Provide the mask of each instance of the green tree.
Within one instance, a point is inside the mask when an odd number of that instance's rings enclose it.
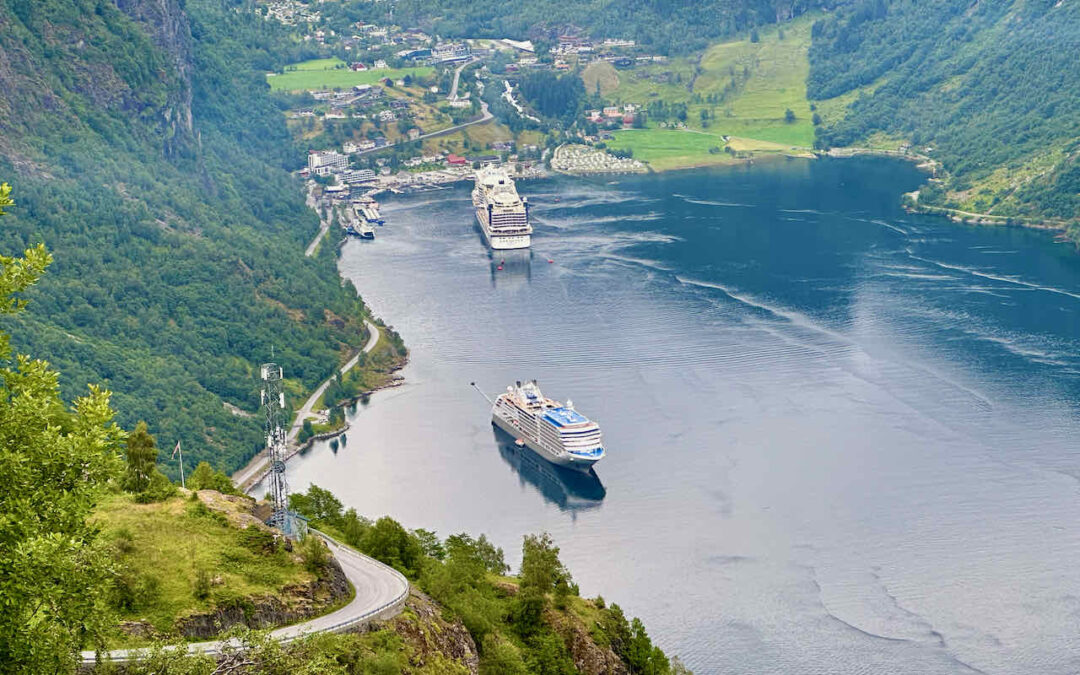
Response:
[[[536,633],[541,628],[543,611],[546,604],[545,596],[535,587],[527,587],[522,583],[522,588],[514,599],[511,614],[511,618],[515,628],[521,637],[527,637]]]
[[[387,515],[376,521],[374,525],[365,532],[361,548],[365,553],[395,568],[407,575],[416,577],[423,554],[419,541],[408,533],[401,525]]]
[[[796,116],[793,110],[792,111],[790,108],[785,110],[784,117],[785,122],[789,124],[796,122]]]
[[[294,493],[289,496],[289,507],[312,521],[322,521],[336,527],[341,524],[343,506],[341,501],[335,497],[333,493],[316,485],[311,485],[306,493]]]
[[[187,488],[193,490],[201,490],[205,489],[214,490],[227,494],[239,494],[230,477],[220,471],[216,471],[206,462],[200,462],[194,471],[187,479]]]
[[[80,647],[102,644],[101,636],[111,617],[105,592],[110,574],[109,557],[86,520],[103,487],[121,472],[119,452],[124,433],[114,422],[107,391],[91,385],[88,395],[76,400],[73,411],[61,400],[57,374],[45,362],[22,355],[12,357],[7,333],[0,333],[0,488],[0,663],[8,673],[73,672]],[[26,301],[16,298],[39,279],[52,259],[42,244],[26,250],[23,257],[0,256],[0,313],[11,314],[22,310]],[[13,204],[7,184],[0,185],[0,215]]]
[[[139,493],[147,490],[156,467],[158,452],[155,439],[148,431],[145,421],[140,421],[133,432],[127,437],[127,472],[125,486],[128,491]]]
[[[559,548],[554,543],[549,534],[545,532],[538,535],[526,535],[523,540],[521,572],[522,588],[535,588],[543,594],[553,591],[559,583],[570,584],[570,573],[558,558]]]
[[[10,198],[11,189],[10,184],[6,183],[0,183],[0,216],[5,214],[4,208],[14,206],[14,201]]]
[[[422,528],[418,528],[412,532],[417,539],[425,555],[440,560],[445,559],[446,553],[445,548],[435,532],[427,530]]]

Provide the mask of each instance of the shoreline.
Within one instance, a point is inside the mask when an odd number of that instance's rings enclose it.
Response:
[[[339,374],[343,375],[356,365],[361,355],[372,351],[379,342],[384,339],[382,331],[383,327],[367,318],[363,320],[371,332],[366,344],[355,352],[343,366],[336,367],[332,376],[320,384],[306,400],[297,412],[296,419],[291,422],[287,436],[287,451],[285,459],[287,461],[296,455],[304,444],[296,444],[296,439],[303,421],[312,413],[311,408],[323,394],[333,378]],[[267,449],[263,448],[246,462],[242,467],[231,474],[231,478],[235,485],[245,493],[264,479],[269,470],[267,463]],[[357,395],[370,394],[390,386],[396,386],[403,379],[395,376],[408,362],[407,351],[401,361],[387,372],[388,380],[374,389]]]
[[[297,456],[308,452],[314,445],[315,441],[330,440],[347,432],[352,427],[347,418],[342,427],[314,435],[302,442],[289,447],[284,458],[286,464]],[[390,378],[387,382],[372,389],[358,394],[343,405],[351,405],[365,396],[370,396],[380,391],[402,386],[406,383],[404,377],[397,374],[409,363],[406,356],[402,363],[389,372]],[[270,469],[267,465],[236,485],[240,490],[246,494],[264,480]],[[241,471],[246,470],[252,463],[261,458],[265,461],[265,449],[251,460]]]
[[[817,159],[821,158],[848,159],[858,157],[880,157],[901,160],[917,164],[916,168],[928,173],[935,173],[941,165],[936,160],[924,155],[881,149],[850,147],[852,148],[832,148],[826,151],[818,151],[806,149],[805,153],[782,152],[757,154],[743,158],[728,157],[718,161],[687,163],[658,169],[646,161],[650,174],[657,174],[723,166],[752,165],[757,161],[776,161],[782,159]],[[1079,245],[1065,236],[1070,223],[1056,222],[1050,219],[1025,216],[1001,216],[993,214],[970,212],[943,206],[922,206],[915,199],[910,203],[904,202],[905,197],[909,197],[914,193],[902,193],[901,198],[903,208],[907,213],[944,216],[954,223],[981,226],[996,226],[1017,227],[1057,234],[1057,242]]]

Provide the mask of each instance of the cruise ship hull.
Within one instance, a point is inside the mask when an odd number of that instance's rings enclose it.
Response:
[[[484,221],[482,213],[478,212],[477,216],[477,220],[486,242],[492,250],[509,250],[526,249],[531,246],[531,235],[527,234],[506,235],[504,234],[492,234]]]
[[[505,419],[496,412],[493,412],[492,419],[493,424],[515,438],[523,441],[527,447],[543,458],[555,465],[570,468],[581,471],[588,471],[602,456],[591,458],[575,456],[571,454],[557,454],[524,434],[511,422]]]

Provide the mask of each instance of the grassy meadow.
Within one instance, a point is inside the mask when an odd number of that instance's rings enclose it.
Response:
[[[647,106],[652,100],[687,104],[686,130],[661,128],[651,119],[646,130],[618,130],[608,147],[633,150],[635,158],[648,162],[656,170],[732,162],[731,154],[709,150],[725,147],[724,135],[733,151],[761,153],[802,153],[814,145],[813,112],[806,97],[806,82],[809,72],[808,54],[813,16],[805,16],[785,24],[759,29],[757,43],[748,37],[713,45],[698,57],[680,58],[619,71],[608,64],[591,64],[583,73],[587,91],[592,93],[597,85],[610,100]],[[785,119],[787,109],[796,114],[793,122]],[[710,119],[702,121],[702,110]]]
[[[243,531],[230,524],[223,513],[208,510],[199,502],[178,496],[159,503],[137,504],[129,493],[109,495],[97,508],[91,520],[102,530],[105,540],[114,543],[123,572],[123,586],[132,597],[119,617],[125,621],[146,620],[160,633],[171,633],[177,618],[192,612],[205,611],[252,594],[275,594],[288,584],[307,582],[313,578],[305,569],[299,556],[280,550],[270,554],[245,544]],[[138,645],[138,640],[118,631],[110,646]],[[209,578],[208,593],[200,592],[195,581],[201,573]]]
[[[371,84],[388,77],[393,80],[401,79],[406,75],[416,78],[425,77],[433,74],[435,69],[428,67],[373,69],[355,72],[349,69],[343,60],[336,58],[310,60],[286,66],[284,73],[268,74],[267,80],[273,90],[299,91],[325,89],[344,89],[363,84]]]

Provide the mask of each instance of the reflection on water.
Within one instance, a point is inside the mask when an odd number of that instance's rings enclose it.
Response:
[[[502,430],[493,426],[494,437],[502,458],[520,477],[523,483],[527,483],[538,489],[546,501],[555,505],[562,511],[572,513],[599,507],[606,495],[606,490],[594,470],[590,469],[587,473],[564,468],[551,464],[527,447],[519,447],[514,443],[514,438]]]
[[[491,287],[501,287],[513,288],[526,285],[531,281],[532,270],[531,266],[532,260],[532,252],[530,248],[521,250],[489,251]]]
[[[548,531],[585,595],[602,594],[643,619],[657,642],[699,673],[812,673],[1062,675],[1079,674],[1080,565],[1080,256],[1043,234],[1008,228],[974,228],[901,212],[897,196],[924,180],[911,166],[873,160],[795,160],[760,166],[621,178],[617,186],[579,178],[524,183],[521,190],[534,202],[534,257],[489,252],[475,228],[468,184],[431,197],[386,198],[378,247],[346,243],[339,265],[375,313],[392,322],[411,349],[405,386],[382,392],[350,417],[349,443],[334,454],[326,441],[288,465],[289,484],[299,492],[317,483],[369,518],[389,514],[406,527],[487,535],[517,565],[522,533]],[[598,468],[605,481],[565,473],[492,434],[489,409],[465,385],[470,381],[507,384],[525,373],[575,401],[602,425],[611,452]]]

